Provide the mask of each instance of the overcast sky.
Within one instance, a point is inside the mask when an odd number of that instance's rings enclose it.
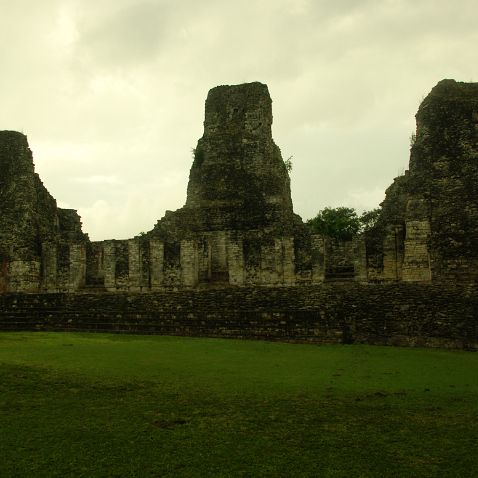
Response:
[[[462,81],[478,81],[478,0],[232,0],[0,0],[0,129],[20,130],[27,134],[37,170],[50,193],[57,199],[59,206],[77,209],[83,220],[83,228],[92,239],[127,238],[151,229],[165,211],[179,208],[185,203],[188,174],[192,161],[191,151],[202,134],[205,95],[215,85],[260,81],[267,84],[273,101],[273,136],[285,159],[292,155],[291,185],[295,211],[307,220],[325,206],[349,205],[361,210],[375,208],[383,198],[385,188],[408,167],[409,138],[415,127],[414,116],[421,100],[440,79],[451,78]]]

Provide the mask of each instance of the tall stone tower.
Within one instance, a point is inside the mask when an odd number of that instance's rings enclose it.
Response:
[[[280,151],[273,141],[271,132],[272,118],[272,102],[266,85],[257,82],[233,86],[219,86],[209,91],[205,108],[204,135],[198,142],[194,153],[195,158],[190,172],[186,208],[200,210],[212,220],[207,227],[231,228],[238,229],[264,227],[292,222],[292,204],[290,192],[290,180]]]
[[[439,82],[422,102],[416,115],[416,133],[412,138],[409,170],[402,176],[397,178],[387,191],[378,228],[370,234],[368,245],[370,273],[378,266],[378,278],[411,281],[447,281],[478,284],[478,83],[463,83],[447,79]]]
[[[168,212],[147,235],[154,253],[163,259],[162,284],[182,282],[191,285],[211,283],[248,284],[289,284],[295,281],[296,256],[308,266],[308,256],[303,259],[302,250],[310,239],[300,218],[293,213],[289,175],[279,149],[272,139],[272,103],[267,86],[258,82],[238,85],[215,87],[209,91],[205,106],[204,134],[197,144],[190,173],[185,206],[174,212]],[[293,239],[298,232],[306,238],[304,247]]]
[[[205,107],[204,133],[194,151],[194,159],[190,172],[186,204],[182,209],[165,218],[169,229],[174,225],[175,231],[249,230],[256,229],[279,230],[291,230],[294,221],[289,176],[279,148],[272,139],[272,103],[267,86],[258,82],[238,85],[215,87],[208,92]],[[166,232],[166,228],[162,228],[163,221],[158,224],[156,231]]]

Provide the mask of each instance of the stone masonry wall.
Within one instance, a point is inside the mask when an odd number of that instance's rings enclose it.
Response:
[[[86,248],[74,245],[70,251],[65,263],[67,279],[63,279],[66,285],[60,290],[72,290],[70,286],[76,282],[78,289],[142,292],[166,289],[242,286],[260,285],[265,286],[282,286],[295,285],[297,281],[294,241],[293,237],[269,237],[265,240],[258,232],[219,231],[200,234],[174,243],[142,237],[122,241],[112,240],[92,243],[87,260]],[[44,244],[43,262],[45,290],[49,292],[58,291],[58,271],[54,280],[52,271],[58,270],[58,255],[56,245]],[[318,250],[312,259],[308,276],[300,279],[302,284],[323,282],[325,276],[323,247],[324,241],[317,236],[316,240],[322,244],[322,253]]]
[[[0,330],[38,330],[111,332],[245,338],[320,343],[360,343],[476,349],[478,345],[478,297],[475,291],[457,287],[428,284],[398,284],[364,285],[352,282],[347,284],[324,284],[300,287],[261,288],[252,287],[148,293],[44,294],[0,294]]]

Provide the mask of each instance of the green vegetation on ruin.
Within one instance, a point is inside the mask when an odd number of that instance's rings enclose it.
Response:
[[[478,468],[476,448],[478,400],[478,355],[471,352],[362,346],[314,346],[230,340],[144,336],[49,333],[1,333],[0,338],[0,476],[5,477],[150,477],[258,476],[363,477],[472,477]]]
[[[368,231],[377,225],[381,211],[380,207],[369,211],[365,211],[359,216],[354,208],[346,207],[327,207],[319,211],[315,217],[306,221],[309,228],[315,233],[321,234],[341,240],[351,240],[356,234]]]

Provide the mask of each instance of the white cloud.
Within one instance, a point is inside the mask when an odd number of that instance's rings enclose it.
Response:
[[[343,205],[349,206],[354,208],[360,211],[365,211],[373,209],[377,207],[379,203],[383,201],[385,197],[385,189],[383,188],[377,187],[370,190],[359,189],[350,191],[347,199]],[[338,207],[342,204],[337,204]],[[385,185],[386,188],[389,185]]]
[[[92,240],[99,240],[107,238],[126,239],[143,232],[151,230],[158,219],[164,215],[166,209],[174,209],[181,203],[180,196],[184,194],[182,189],[176,187],[180,178],[170,177],[161,182],[166,187],[153,190],[150,184],[142,188],[137,186],[129,190],[123,195],[96,200],[89,205],[81,207],[77,210],[82,218],[84,232],[88,233]],[[176,189],[178,197],[174,199],[174,207],[168,207],[169,199]],[[108,234],[105,234],[105,224],[108,224]]]
[[[93,175],[95,176],[81,177],[73,178],[73,181],[80,183],[87,184],[91,184],[112,185],[118,185],[123,183],[116,176],[112,175],[108,176],[109,175]]]

